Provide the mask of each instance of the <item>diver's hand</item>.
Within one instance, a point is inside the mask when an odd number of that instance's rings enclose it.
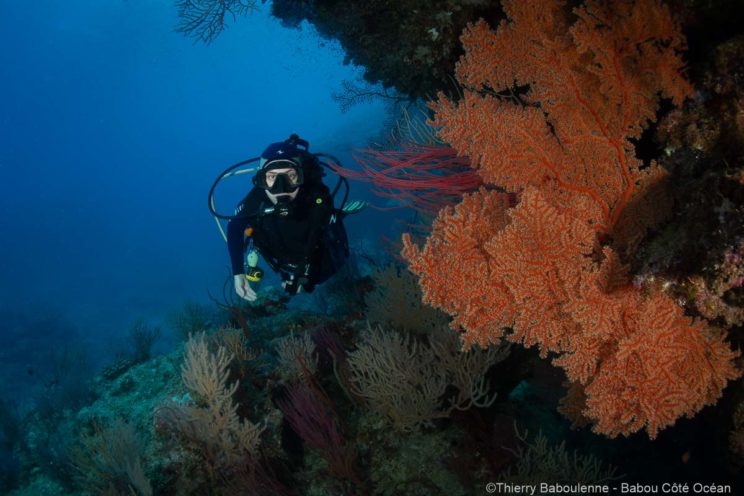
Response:
[[[244,274],[235,274],[234,277],[234,284],[236,293],[242,298],[250,302],[254,302],[257,298],[257,294],[251,287],[249,282],[246,278]]]

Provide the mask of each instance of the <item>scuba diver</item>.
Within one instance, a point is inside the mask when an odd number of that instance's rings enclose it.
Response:
[[[229,220],[226,235],[235,291],[242,299],[255,302],[257,295],[250,283],[260,281],[264,272],[257,266],[259,254],[273,270],[280,275],[284,289],[292,296],[301,292],[312,292],[317,284],[324,282],[339,270],[349,256],[348,238],[342,221],[346,215],[360,211],[366,203],[357,201],[346,204],[348,184],[342,176],[332,193],[322,180],[325,175],[323,167],[331,168],[319,158],[327,157],[339,162],[329,155],[309,153],[309,143],[293,133],[287,140],[269,145],[259,158],[239,163],[224,172],[215,182],[210,193],[210,209],[216,217]],[[233,216],[218,215],[214,210],[213,193],[216,185],[223,178],[233,174],[236,167],[257,160],[259,164],[253,179],[253,188],[239,204]],[[340,209],[334,208],[334,198],[343,182],[347,187]]]

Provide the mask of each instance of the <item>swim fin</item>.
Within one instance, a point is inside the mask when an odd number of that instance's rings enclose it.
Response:
[[[366,201],[356,200],[347,203],[341,208],[341,213],[345,215],[349,215],[360,212],[362,210],[366,207],[367,203]]]

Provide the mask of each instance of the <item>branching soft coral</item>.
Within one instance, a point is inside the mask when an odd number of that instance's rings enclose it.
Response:
[[[442,96],[432,106],[441,137],[461,154],[469,156],[484,182],[520,194],[520,203],[510,210],[504,194],[483,189],[465,197],[460,205],[441,211],[426,245],[421,249],[404,237],[404,255],[419,278],[425,301],[452,314],[454,328],[463,328],[465,344],[497,342],[503,337],[528,346],[537,345],[544,357],[550,353],[575,384],[570,398],[584,403],[565,405],[564,411],[582,414],[593,422],[595,431],[612,437],[646,428],[651,438],[682,415],[690,416],[717,399],[728,381],[741,375],[732,362],[736,355],[713,328],[687,317],[669,297],[660,293],[642,294],[631,285],[622,261],[648,228],[664,216],[663,169],[653,162],[646,167],[634,154],[633,142],[655,116],[661,94],[679,104],[692,90],[681,74],[684,41],[667,8],[657,0],[610,2],[591,1],[574,10],[575,22],[570,25],[562,2],[504,0],[507,17],[494,33],[483,21],[469,27],[462,36],[465,53],[457,67],[456,77],[466,90],[457,103]],[[517,86],[529,88],[519,102],[493,95]]]
[[[257,8],[255,0],[176,0],[176,6],[178,10],[179,21],[176,30],[196,40],[200,40],[207,44],[212,42],[226,27],[226,22],[235,21],[237,16],[245,15]]]
[[[189,338],[181,371],[183,383],[193,396],[182,402],[172,401],[166,403],[156,412],[155,425],[159,431],[180,442],[180,447],[190,455],[184,458],[181,472],[188,475],[193,484],[203,483],[211,487],[224,484],[237,473],[249,469],[258,457],[260,436],[264,428],[245,419],[241,419],[238,414],[238,404],[232,399],[239,386],[238,381],[228,385],[230,372],[229,365],[233,358],[222,345],[214,352],[210,351],[206,337],[203,333]]]

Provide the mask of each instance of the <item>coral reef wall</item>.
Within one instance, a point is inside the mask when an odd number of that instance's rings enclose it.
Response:
[[[416,0],[394,1],[378,0],[354,1],[320,0],[313,1],[275,0],[272,4],[272,14],[288,26],[296,26],[305,19],[313,24],[323,37],[339,39],[346,53],[347,60],[365,68],[365,79],[372,83],[380,82],[386,87],[391,87],[413,99],[431,96],[443,88],[452,88],[451,74],[455,63],[462,52],[459,36],[468,21],[482,17],[495,18],[501,15],[498,2],[483,0],[456,1],[452,0]]]

